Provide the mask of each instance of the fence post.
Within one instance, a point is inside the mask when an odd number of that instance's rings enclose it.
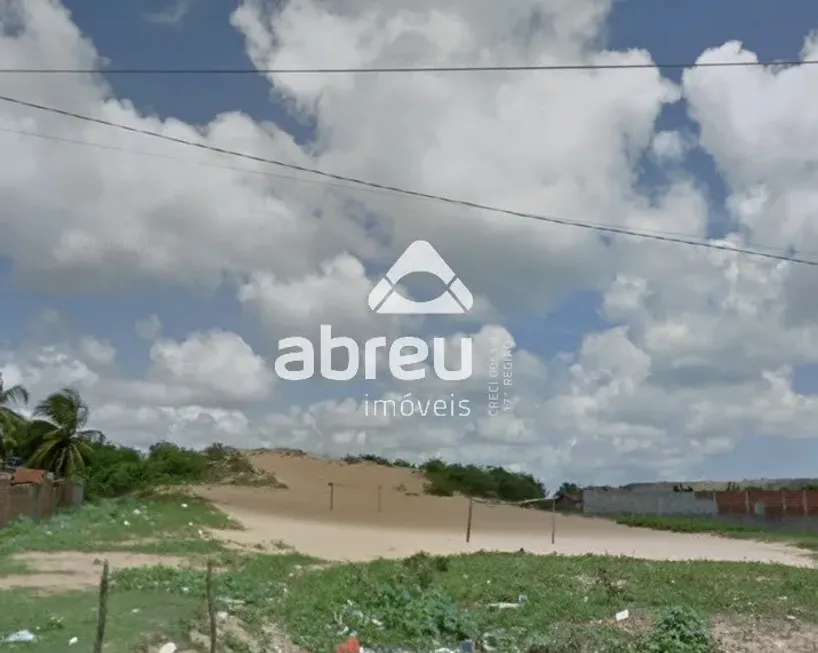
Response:
[[[807,494],[806,490],[802,489],[802,502],[803,514],[806,518],[809,514],[807,498]]]
[[[382,487],[380,484],[377,488],[377,512],[381,514],[382,508]]]
[[[713,508],[713,512],[714,516],[719,514],[718,501],[718,495],[716,490],[713,490],[712,493]]]
[[[213,560],[208,560],[207,565],[206,588],[206,594],[210,631],[210,647],[209,649],[210,653],[216,653],[217,645],[217,620],[213,572]]]
[[[329,482],[328,484],[330,492],[329,503],[329,509],[331,512],[334,508],[334,493],[335,483],[333,482]]]
[[[552,498],[552,517],[551,540],[551,544],[554,545],[555,543],[556,519],[556,500]]]
[[[782,516],[786,516],[787,514],[787,509],[786,492],[783,488],[781,491],[782,509]]]
[[[750,515],[751,514],[750,505],[749,490],[745,490],[745,509],[746,515]]]
[[[473,506],[473,497],[469,496],[468,514],[467,518],[466,539],[466,543],[470,542],[471,532],[472,528]]]
[[[106,558],[104,564],[100,582],[99,595],[98,620],[96,635],[93,651],[95,653],[102,653],[107,619],[108,605],[109,573],[109,563]]]

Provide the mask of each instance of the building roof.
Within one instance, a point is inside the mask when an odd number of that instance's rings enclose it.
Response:
[[[39,484],[43,483],[48,473],[46,470],[21,468],[14,471],[12,476],[11,483],[12,485],[25,484]]]

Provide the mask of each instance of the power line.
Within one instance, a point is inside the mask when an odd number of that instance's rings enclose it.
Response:
[[[438,202],[437,198],[424,198],[410,197],[387,190],[334,182],[323,179],[310,179],[293,175],[288,175],[265,170],[256,170],[244,167],[227,165],[151,152],[96,142],[28,131],[4,128],[0,128],[0,133],[26,137],[98,149],[110,152],[116,152],[165,160],[210,168],[237,172],[308,184],[316,184],[326,187],[349,191],[386,195],[403,199],[430,201]],[[644,228],[639,231],[640,234],[678,237],[688,240],[695,240],[699,237],[686,233]],[[761,245],[756,243],[752,248],[757,251],[776,252],[789,252],[788,248]],[[587,226],[604,228],[608,225],[603,223],[584,221]],[[814,252],[803,252],[808,255]]]
[[[172,68],[160,69],[154,68],[62,69],[44,69],[6,68],[0,69],[0,74],[26,74],[49,75],[84,74],[159,75],[222,75],[293,74],[360,74],[437,73],[524,72],[599,70],[673,69],[715,68],[793,67],[818,64],[818,60],[758,60],[756,61],[729,61],[669,63],[562,64],[489,66],[444,66],[410,67],[290,68],[212,68],[206,69]]]
[[[612,235],[633,237],[656,241],[673,243],[781,261],[818,267],[818,261],[746,248],[741,248],[705,241],[597,224],[517,211],[450,197],[417,191],[341,175],[282,161],[230,150],[167,135],[73,112],[0,95],[0,101],[20,106],[151,137],[195,148],[315,175],[326,179],[354,184],[363,187],[377,189],[409,197],[437,201],[442,203],[543,222],[584,229]]]
[[[341,189],[395,195],[383,190],[366,188],[319,179],[309,179],[292,175],[277,173],[267,170],[254,170],[249,168],[215,163],[168,155],[154,152],[150,152],[90,141],[28,131],[4,128],[0,128],[0,133],[51,141],[66,144],[76,145],[108,151],[117,152],[160,159],[206,167],[262,176],[303,183],[319,184],[325,186]]]
[[[251,174],[302,183],[315,184],[347,191],[364,192],[391,196],[396,198],[439,202],[438,198],[430,197],[410,197],[388,190],[338,183],[323,179],[309,179],[302,177],[272,172],[268,170],[255,170],[248,168],[215,163],[128,148],[102,143],[93,142],[85,140],[28,131],[4,128],[0,128],[1,133],[99,149],[104,151],[125,153],[211,168],[239,172],[245,174]],[[641,229],[640,233],[652,235],[673,236],[693,240],[698,237],[687,233],[652,229]],[[784,248],[756,245],[759,249],[768,251],[781,252],[788,251]],[[584,225],[603,228],[608,225],[602,223],[584,221]]]

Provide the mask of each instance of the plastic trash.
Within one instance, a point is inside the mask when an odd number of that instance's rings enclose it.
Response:
[[[615,618],[617,622],[619,622],[625,620],[629,618],[629,610],[626,609],[617,613],[616,612]]]
[[[336,647],[336,653],[361,653],[361,646],[359,640],[354,636],[349,638],[345,641],[340,644]]]
[[[77,643],[78,643],[78,637],[74,636],[68,641],[68,645],[71,646]]]
[[[37,641],[35,634],[27,630],[21,630],[10,634],[4,637],[3,642],[6,643],[31,642]]]

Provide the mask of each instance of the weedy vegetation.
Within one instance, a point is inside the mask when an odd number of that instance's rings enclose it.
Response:
[[[226,631],[218,650],[235,653],[270,650],[284,631],[305,651],[330,652],[353,630],[373,650],[401,649],[422,652],[446,646],[454,649],[467,638],[508,653],[708,653],[717,651],[710,620],[746,616],[802,623],[818,621],[818,575],[813,571],[776,565],[705,562],[658,562],[595,556],[572,557],[485,553],[447,557],[420,554],[401,561],[381,560],[364,564],[327,564],[293,552],[262,554],[226,550],[200,534],[199,530],[237,526],[204,501],[173,495],[102,503],[58,516],[55,520],[38,524],[19,522],[3,532],[0,547],[0,578],[14,569],[15,552],[143,550],[149,544],[157,551],[214,560],[217,607],[241,624],[242,637]],[[172,640],[182,648],[204,630],[206,573],[202,565],[185,568],[166,566],[115,569],[112,578],[106,650],[137,651],[153,643]],[[37,634],[36,642],[3,646],[38,653],[60,649],[72,636],[89,646],[96,626],[96,592],[45,593],[18,589],[0,591],[0,633],[28,629]],[[630,617],[617,624],[613,615],[627,608]]]
[[[770,531],[754,525],[731,522],[714,518],[702,518],[678,516],[632,515],[617,517],[616,522],[627,526],[682,533],[695,533],[710,534],[739,539],[750,539],[783,542],[808,550],[818,551],[818,533],[805,532],[799,529],[798,524],[794,523],[791,531]]]

